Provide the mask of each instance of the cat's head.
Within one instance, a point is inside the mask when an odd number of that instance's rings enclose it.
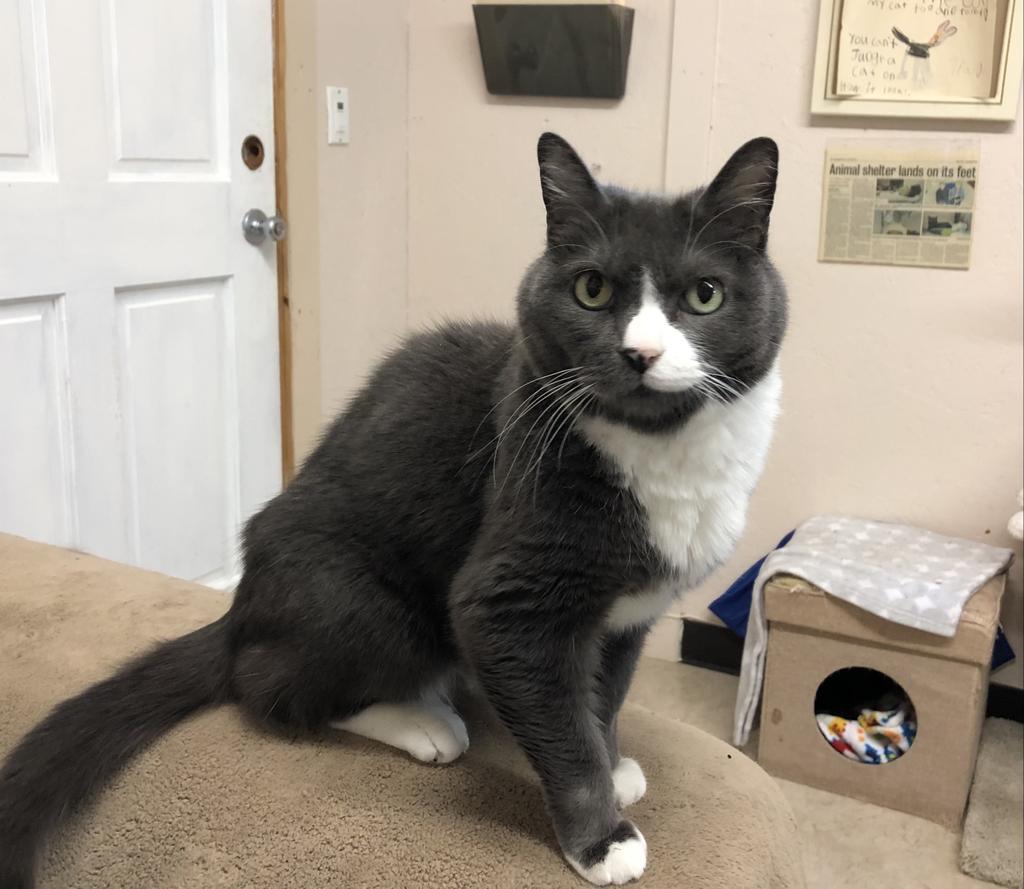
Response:
[[[740,147],[708,186],[678,197],[653,196],[597,184],[570,144],[548,132],[539,138],[538,151],[543,198],[547,213],[547,250],[530,268],[519,291],[518,314],[530,372],[567,393],[589,392],[587,410],[649,429],[667,428],[685,419],[708,400],[733,400],[758,382],[773,367],[786,324],[786,298],[783,283],[765,253],[768,223],[775,191],[778,153],[773,140],[758,138]]]

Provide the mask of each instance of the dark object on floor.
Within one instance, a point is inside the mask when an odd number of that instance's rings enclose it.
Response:
[[[986,711],[986,716],[1010,720],[1024,724],[1024,689],[997,682],[990,683]]]
[[[680,660],[684,663],[734,675],[739,675],[743,650],[743,641],[736,636],[730,628],[691,618],[684,617],[680,650]]]

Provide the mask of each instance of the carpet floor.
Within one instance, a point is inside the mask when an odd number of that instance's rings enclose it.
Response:
[[[979,878],[1013,889],[1024,887],[1024,738],[1024,725],[1004,719],[987,719],[984,726],[975,777],[965,821],[961,854],[961,865],[964,871]]]

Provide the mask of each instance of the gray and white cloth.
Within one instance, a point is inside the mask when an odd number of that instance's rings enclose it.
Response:
[[[767,638],[763,601],[763,586],[774,574],[796,575],[827,592],[889,620],[942,636],[954,636],[965,603],[982,585],[1006,568],[1013,556],[1008,549],[942,535],[914,527],[849,517],[815,516],[801,525],[785,548],[773,551],[765,560],[755,581],[743,654],[734,725],[734,744],[739,747],[748,740],[760,700]]]

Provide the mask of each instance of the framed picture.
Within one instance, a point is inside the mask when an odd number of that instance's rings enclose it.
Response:
[[[811,106],[812,114],[829,115],[1011,121],[1016,116],[1022,76],[1022,0],[821,0]]]

